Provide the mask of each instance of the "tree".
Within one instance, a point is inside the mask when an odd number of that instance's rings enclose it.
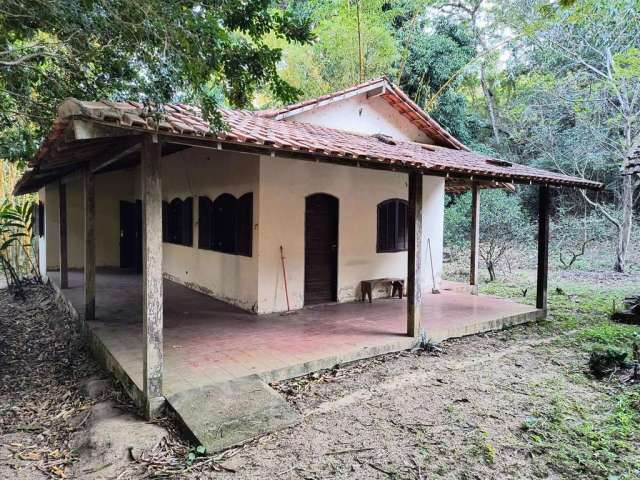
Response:
[[[437,18],[428,30],[423,21],[409,22],[399,34],[400,42],[408,46],[400,61],[398,78],[401,87],[417,104],[428,110],[431,115],[466,145],[474,142],[474,130],[477,126],[477,119],[469,110],[465,96],[456,90],[463,77],[457,74],[473,59],[475,52],[473,40],[466,29],[461,25],[457,25],[444,18]]]
[[[584,204],[584,211],[581,216],[567,207],[560,207],[555,213],[551,228],[551,243],[561,265],[566,269],[572,267],[579,258],[585,255],[588,246],[595,243],[600,243],[611,238],[609,225],[604,218],[588,205]]]
[[[500,10],[500,6],[484,0],[461,0],[453,1],[445,0],[436,2],[436,6],[449,15],[455,15],[469,27],[473,37],[476,57],[479,61],[479,81],[486,104],[487,111],[493,136],[493,141],[496,147],[500,145],[500,130],[498,116],[498,110],[495,89],[492,85],[493,76],[490,71],[497,60],[497,54],[496,45],[500,45],[502,39],[500,35],[504,29],[498,28],[493,18],[495,10]]]
[[[269,45],[283,49],[283,59],[279,71],[283,79],[304,92],[305,97],[312,97],[355,85],[360,82],[360,58],[362,53],[362,68],[364,77],[368,79],[392,72],[394,63],[398,56],[398,45],[394,36],[394,24],[396,17],[402,13],[401,7],[384,0],[313,0],[292,2],[289,8],[299,16],[312,19],[312,32],[316,41],[306,45],[286,44],[280,39],[272,38]],[[267,105],[278,103],[282,100],[266,94],[263,102]]]
[[[529,239],[531,235],[530,224],[518,196],[500,189],[486,189],[481,191],[480,212],[480,256],[486,267],[491,281],[496,280],[496,268],[509,252]],[[471,194],[467,192],[458,196],[449,207],[445,209],[445,220],[444,241],[445,245],[468,251],[471,223]]]
[[[514,59],[517,90],[510,101],[511,133],[511,144],[518,157],[530,163],[580,176],[602,179],[614,196],[581,192],[583,199],[602,214],[617,229],[618,237],[614,266],[615,271],[624,272],[633,221],[633,208],[637,200],[638,179],[631,176],[619,176],[626,165],[629,154],[640,139],[640,15],[637,0],[593,0],[577,3],[574,7],[566,9],[535,2],[532,7],[528,0],[517,3],[521,17],[513,16],[514,28],[521,28],[526,35],[522,41],[522,54]],[[606,206],[611,200],[620,209],[620,216]]]
[[[247,106],[258,87],[267,87],[274,96],[284,101],[292,101],[300,92],[278,77],[276,66],[281,57],[281,50],[266,45],[265,38],[271,33],[288,41],[308,42],[311,38],[309,22],[294,15],[288,10],[272,8],[270,0],[224,0],[217,2],[142,0],[137,1],[121,0],[53,0],[45,3],[22,0],[5,0],[0,11],[0,157],[14,159],[26,158],[55,116],[55,108],[67,95],[92,99],[104,97],[117,99],[131,97],[143,99],[160,111],[163,103],[175,100],[188,100],[200,104],[207,119],[218,121],[217,109],[223,94],[233,106]]]

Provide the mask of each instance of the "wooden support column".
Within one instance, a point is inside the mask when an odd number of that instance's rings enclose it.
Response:
[[[160,164],[161,147],[156,136],[146,135],[143,140],[141,158],[142,203],[143,211],[143,346],[144,350],[143,365],[143,389],[146,400],[146,415],[151,418],[157,415],[164,401],[162,396],[163,358],[163,287],[162,264],[162,202]]]
[[[85,305],[84,314],[85,320],[95,320],[95,301],[96,289],[95,285],[96,265],[96,232],[95,209],[95,181],[93,173],[87,168],[84,172],[84,238],[85,242],[84,249],[84,300]]]
[[[418,337],[421,332],[422,274],[422,174],[418,173],[410,173],[408,187],[408,216],[407,220],[408,226],[408,257],[407,280],[407,336]]]
[[[58,184],[59,202],[59,257],[60,279],[60,289],[68,289],[68,260],[67,219],[67,203],[66,186],[61,180]]]
[[[471,293],[477,296],[478,292],[479,262],[480,225],[480,190],[478,182],[473,182],[472,189],[471,220],[470,243],[470,284],[472,288]]]
[[[548,186],[539,186],[538,233],[538,254],[537,277],[536,307],[539,309],[547,309],[547,303],[548,261],[549,245],[549,219],[550,197],[550,190]]]

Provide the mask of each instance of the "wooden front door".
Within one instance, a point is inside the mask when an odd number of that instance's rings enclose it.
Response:
[[[138,272],[142,272],[142,220],[141,201],[134,202],[120,201],[120,268],[130,268],[134,269]]]
[[[338,199],[330,195],[319,193],[306,197],[305,230],[305,272],[304,295],[305,305],[307,305],[337,301],[337,270],[338,248],[338,220],[339,204]]]

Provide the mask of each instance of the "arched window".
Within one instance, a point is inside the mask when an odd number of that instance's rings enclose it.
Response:
[[[226,193],[219,195],[213,202],[206,196],[199,197],[199,219],[198,248],[203,249],[208,249],[225,253],[248,256],[252,256],[252,242],[253,220],[252,216],[253,202],[253,193],[249,192],[236,199],[233,195]]]
[[[407,250],[408,229],[407,226],[407,201],[400,199],[389,199],[378,204],[377,211],[377,252],[395,252]]]
[[[187,197],[184,201],[179,198],[174,198],[171,202],[167,203],[163,202],[163,241],[179,245],[192,246],[193,242],[193,201],[191,197]]]

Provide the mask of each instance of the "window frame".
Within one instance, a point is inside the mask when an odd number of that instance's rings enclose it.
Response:
[[[408,251],[408,201],[400,198],[392,198],[382,201],[377,205],[376,214],[376,253],[394,253]],[[389,221],[389,211],[393,211],[394,218],[391,225]],[[386,214],[385,225],[381,225],[382,214]],[[400,233],[401,224],[404,223],[402,235]]]
[[[237,198],[232,194],[225,192],[218,194],[213,201],[206,195],[198,197],[198,248],[226,254],[252,257],[253,231],[253,192],[247,192]],[[225,231],[219,230],[226,227]]]
[[[167,243],[191,247],[193,246],[193,197],[186,197],[183,201],[180,197],[176,197],[168,202],[163,200],[162,207],[162,242]]]

